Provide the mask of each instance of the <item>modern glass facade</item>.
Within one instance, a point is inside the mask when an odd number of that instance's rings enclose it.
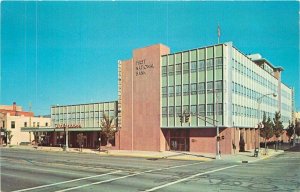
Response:
[[[62,106],[52,106],[51,109],[51,114],[52,126],[54,127],[58,125],[64,124],[69,125],[80,125],[81,128],[93,128],[100,127],[101,120],[103,119],[103,115],[105,114],[111,118],[116,118],[117,116],[117,101],[112,101],[110,102],[91,103],[87,104],[68,105]],[[117,122],[117,120],[115,120],[115,125]]]
[[[273,118],[276,111],[281,111],[284,126],[287,126],[292,114],[292,90],[282,83],[280,77],[275,73],[279,73],[283,68],[275,68],[266,60],[257,54],[253,55],[246,55],[242,53],[230,43],[226,43],[194,49],[161,56],[161,128],[192,128],[211,127],[213,123],[212,119],[217,118],[219,126],[228,127],[253,128],[261,120],[264,113]],[[184,123],[180,123],[180,117],[184,112],[191,113],[190,122]],[[272,93],[276,93],[276,97],[273,97]],[[260,109],[260,114],[257,110]]]
[[[161,118],[162,127],[196,127],[213,126],[214,122],[209,119],[214,119],[214,109],[217,105],[218,110],[217,119],[221,125],[223,122],[223,83],[223,67],[224,57],[223,49],[224,45],[217,45],[208,47],[190,50],[162,56],[161,71],[161,82],[162,90],[161,88],[162,120]],[[185,112],[191,112],[190,123],[181,123],[179,116]]]

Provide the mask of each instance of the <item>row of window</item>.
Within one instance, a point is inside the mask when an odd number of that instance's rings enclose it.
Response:
[[[258,118],[258,114],[257,111],[259,110],[249,107],[247,107],[239,105],[233,104],[232,107],[232,115],[239,116],[249,117],[254,118]]]
[[[115,109],[116,104],[114,103],[103,103],[101,104],[84,105],[72,106],[68,106],[52,107],[51,109],[53,113],[67,113],[68,110],[69,114],[71,112],[87,112],[98,111],[111,110]]]
[[[206,104],[208,105],[202,104],[198,104],[200,105],[193,105],[189,106],[189,105],[180,106],[176,106],[162,107],[162,116],[164,117],[168,115],[171,117],[176,115],[177,117],[182,115],[184,113],[189,113],[193,116],[195,116],[199,115],[204,117],[206,116],[210,116],[214,115],[214,104]],[[218,115],[222,115],[223,113],[223,104],[218,102],[216,110]]]
[[[250,89],[244,86],[234,82],[231,83],[233,83],[232,88],[233,93],[246,97],[247,97],[253,100],[257,100],[257,99],[262,97],[263,95],[260,93],[256,91]],[[270,105],[276,105],[276,100],[272,98],[268,97],[264,97],[262,101],[264,103]]]
[[[204,71],[205,69],[210,70],[214,69],[214,65],[216,69],[221,68],[222,68],[223,64],[223,58],[215,58],[215,65],[214,63],[214,59],[203,60],[188,62],[181,64],[170,65],[166,66],[162,66],[162,76],[166,76],[168,74],[173,76],[176,71],[176,74],[187,73],[192,72],[197,72],[197,68],[199,72],[200,71]]]
[[[63,118],[59,119],[54,119],[54,122],[62,122],[66,123],[68,120],[68,123],[82,121],[80,122],[91,121],[98,121],[103,119],[103,117],[97,118],[99,117],[95,118],[97,117],[93,118],[75,118],[61,119]],[[109,119],[113,119],[116,117],[113,115],[109,117]]]
[[[273,70],[269,65],[265,64],[261,65],[261,67],[262,68],[266,71],[271,74],[273,74]]]
[[[183,92],[183,95],[190,95],[188,94],[194,95],[198,93],[200,94],[204,94],[206,90],[209,94],[209,92],[213,92],[214,88],[214,81],[210,81],[208,82],[194,83],[190,84],[178,85],[174,86],[162,87],[162,95],[163,97],[172,96],[176,93],[177,96],[181,96]],[[219,81],[215,81],[215,91],[217,92],[222,91],[223,88],[223,84],[221,80]]]
[[[291,106],[284,103],[281,104],[282,110],[291,111]]]
[[[244,76],[245,75],[250,79],[254,80],[256,82],[261,85],[265,87],[267,87],[273,91],[276,92],[276,86],[275,84],[268,80],[264,77],[255,72],[241,63],[240,63],[233,59],[233,64],[232,66],[234,70],[235,70]]]
[[[113,116],[115,115],[115,111],[104,111],[106,112],[101,111],[99,112],[81,112],[73,113],[65,114],[67,113],[61,114],[52,114],[52,118],[56,120],[59,119],[76,119],[81,118],[79,119],[92,118],[101,118],[105,115],[104,114],[111,116]]]
[[[13,130],[16,126],[16,122],[15,121],[11,121],[11,127]],[[33,127],[40,127],[40,122],[33,122]],[[24,122],[24,127],[27,127],[28,125],[28,123],[26,122]],[[48,122],[46,122],[45,124],[46,128],[48,126]]]
[[[282,90],[281,93],[282,97],[286,98],[287,99],[291,99],[291,97],[290,93],[286,92],[288,91]]]

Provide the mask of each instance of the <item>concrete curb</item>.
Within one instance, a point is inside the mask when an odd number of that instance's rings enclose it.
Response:
[[[214,159],[207,158],[203,157],[193,157],[190,155],[178,156],[169,156],[155,155],[139,154],[135,153],[131,154],[130,153],[126,154],[122,153],[123,154],[111,153],[108,150],[108,153],[104,152],[92,151],[84,151],[84,150],[81,152],[76,150],[63,151],[63,149],[59,148],[43,148],[42,146],[38,147],[21,147],[15,146],[17,147],[11,147],[17,149],[21,149],[35,151],[53,152],[64,153],[78,153],[93,154],[103,156],[125,157],[132,157],[149,159],[158,160],[166,159],[175,160],[194,161],[199,161],[206,162],[214,160]]]
[[[274,157],[280,154],[284,153],[284,151],[279,151],[268,155],[266,155],[257,159],[248,161],[247,163],[254,163],[259,161],[268,159],[272,157]],[[239,161],[239,163],[244,163],[241,161]]]
[[[192,155],[194,154],[186,154],[182,155],[180,154],[176,155],[167,153],[166,154],[160,153],[162,154],[151,154],[133,153],[125,153],[127,152],[119,153],[115,152],[112,150],[107,153],[106,152],[102,152],[90,150],[86,151],[84,150],[81,152],[73,149],[68,151],[63,151],[63,149],[58,147],[45,147],[41,146],[37,147],[27,146],[22,147],[18,146],[13,146],[15,147],[10,147],[12,148],[30,150],[34,151],[36,150],[48,152],[54,152],[75,153],[86,153],[98,155],[103,156],[126,157],[132,157],[150,159],[157,160],[168,159],[173,160],[194,161],[198,161],[207,162],[215,160],[215,159],[208,157],[198,157]],[[254,163],[261,160],[265,160],[283,153],[285,151],[281,150],[276,152],[272,150],[271,154],[255,159],[251,159],[251,158],[255,158],[249,156],[244,158],[242,157],[238,157],[241,159],[237,159],[237,157],[230,157],[222,160],[224,161],[228,161],[240,163]]]

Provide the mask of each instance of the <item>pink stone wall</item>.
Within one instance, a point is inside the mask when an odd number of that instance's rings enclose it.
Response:
[[[133,51],[133,58],[126,61],[122,61],[122,103],[121,105],[122,109],[121,113],[122,119],[122,127],[120,131],[120,138],[119,145],[120,149],[131,150],[160,151],[165,149],[165,139],[160,127],[160,61],[161,55],[168,54],[169,52],[169,48],[160,44],[144,47]]]
[[[215,129],[211,128],[201,128],[197,129],[190,129],[190,152],[196,152],[211,153],[215,153],[216,149],[216,133]]]

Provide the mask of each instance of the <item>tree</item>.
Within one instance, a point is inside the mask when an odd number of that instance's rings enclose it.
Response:
[[[295,123],[295,134],[298,136],[300,136],[300,121],[296,120]]]
[[[77,134],[77,142],[79,146],[80,150],[81,152],[82,150],[83,144],[85,140],[87,137],[82,134],[84,133],[81,133]]]
[[[13,131],[9,130],[6,132],[6,133],[9,145],[11,142],[11,140],[13,136],[11,133]]]
[[[107,147],[110,143],[110,140],[114,138],[117,131],[116,127],[113,123],[114,119],[117,119],[115,118],[109,118],[109,116],[105,114],[104,113],[103,118],[101,122],[101,126],[100,124],[101,129],[100,136],[102,136],[106,139],[107,145]],[[101,143],[100,141],[100,145],[101,147]]]
[[[266,144],[267,140],[268,140],[273,137],[274,133],[273,132],[273,123],[270,118],[271,117],[266,118],[266,114],[264,112],[263,119],[262,123],[264,127],[261,129],[260,130],[260,136],[264,138],[265,146],[265,150],[266,148]]]
[[[291,141],[291,139],[294,133],[295,125],[291,122],[289,120],[289,125],[287,130],[285,131],[287,131],[286,135],[288,136],[289,140],[290,143]]]
[[[283,125],[281,120],[280,122],[281,116],[281,115],[279,111],[277,112],[275,112],[275,117],[273,119],[273,132],[277,140],[278,140],[278,138],[282,135],[284,126]]]

